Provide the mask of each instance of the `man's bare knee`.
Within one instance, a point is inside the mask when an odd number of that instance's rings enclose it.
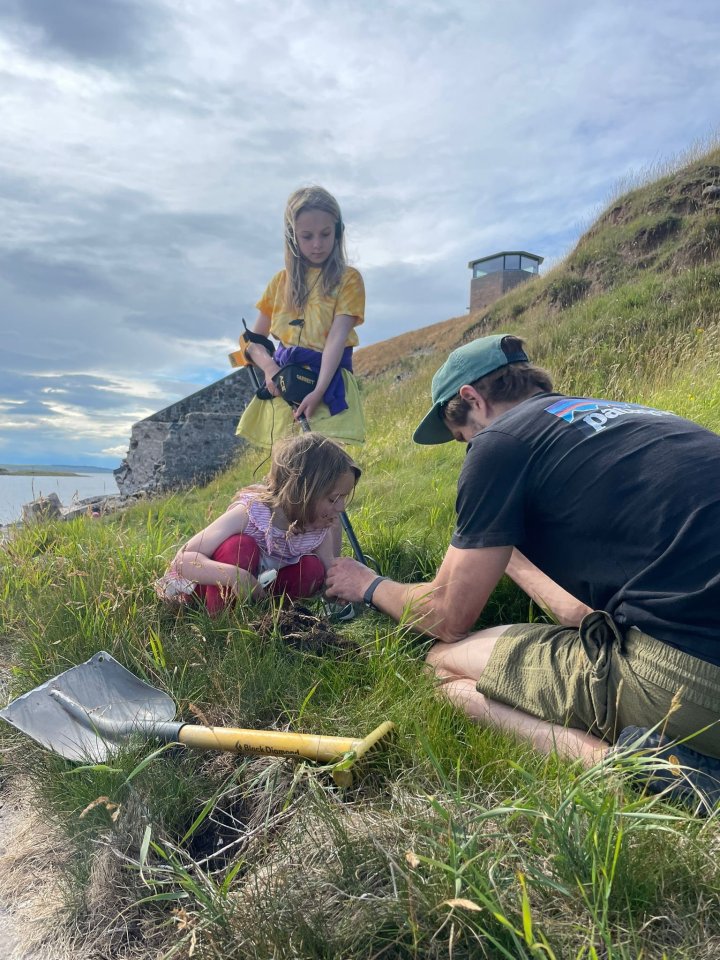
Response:
[[[436,672],[447,672],[447,668],[444,663],[451,648],[451,645],[438,641],[430,647],[426,654],[425,663]]]
[[[497,641],[507,630],[508,625],[484,629],[472,634],[463,640],[452,643],[436,642],[426,654],[426,663],[439,677],[467,677],[477,680],[484,671]]]
[[[441,642],[436,642],[428,651],[425,658],[425,670],[439,683],[447,682],[457,678],[458,674],[451,669],[445,662],[445,657],[449,645]]]

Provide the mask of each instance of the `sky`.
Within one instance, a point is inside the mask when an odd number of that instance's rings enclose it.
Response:
[[[363,346],[467,312],[471,260],[505,249],[524,249],[545,257],[542,272],[563,257],[617,191],[718,135],[720,8],[715,0],[599,0],[589,5],[570,0],[201,0],[0,0],[0,463],[65,463],[116,466],[126,453],[133,423],[230,372],[227,356],[268,280],[283,264],[282,217],[287,196],[299,186],[320,183],[336,196],[342,208],[350,262],[365,276],[366,321],[358,332]]]

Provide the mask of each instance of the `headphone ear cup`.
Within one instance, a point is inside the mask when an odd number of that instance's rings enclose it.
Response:
[[[335,238],[338,242],[342,237],[344,230],[344,223],[340,218],[335,224]]]

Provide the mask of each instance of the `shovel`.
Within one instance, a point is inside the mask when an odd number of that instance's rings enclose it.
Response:
[[[155,738],[168,743],[179,743],[196,749],[219,750],[251,755],[296,757],[329,764],[337,786],[349,786],[352,781],[351,766],[393,729],[393,722],[385,721],[364,738],[325,736],[280,731],[201,726],[174,720],[177,706],[168,694],[149,685],[124,667],[107,652],[100,651],[87,661],[64,672],[16,699],[0,711],[0,717],[45,747],[69,760],[96,763],[102,762],[133,735]]]

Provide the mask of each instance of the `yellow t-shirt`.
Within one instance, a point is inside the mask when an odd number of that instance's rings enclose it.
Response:
[[[365,297],[364,284],[361,274],[354,267],[346,267],[336,292],[328,296],[322,294],[321,268],[309,268],[307,272],[307,283],[310,293],[303,313],[288,310],[285,304],[285,269],[278,272],[272,279],[256,305],[261,312],[271,318],[270,333],[286,347],[300,346],[322,352],[335,316],[340,315],[353,316],[356,327],[364,321]],[[355,329],[351,329],[346,340],[345,346],[357,346],[359,342]],[[305,319],[302,326],[290,324],[297,319]]]

